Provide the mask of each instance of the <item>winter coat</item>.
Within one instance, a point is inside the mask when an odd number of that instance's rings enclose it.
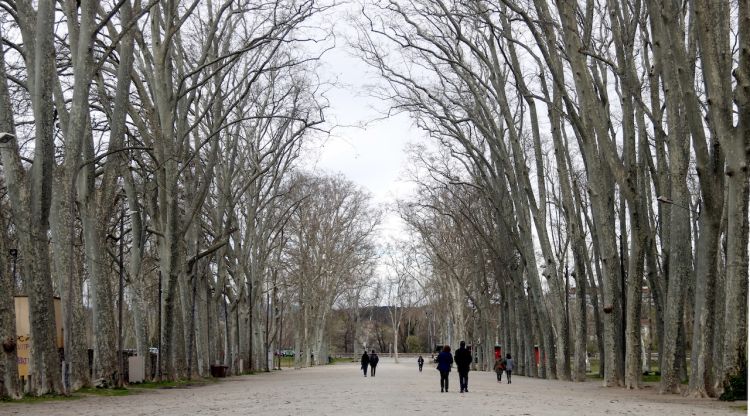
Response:
[[[469,350],[463,347],[460,348],[455,351],[455,360],[458,371],[463,372],[469,371],[472,360],[472,356]]]
[[[361,364],[362,368],[366,368],[369,365],[370,359],[367,353],[363,353],[362,357],[361,358]]]
[[[454,362],[452,354],[449,352],[443,351],[438,355],[437,360],[438,364],[437,369],[442,372],[450,372],[453,362]]]
[[[370,366],[375,367],[376,367],[379,361],[379,358],[377,354],[376,353],[372,353],[369,360]]]
[[[495,372],[499,373],[504,371],[505,369],[505,359],[503,358],[499,358],[495,361],[494,366],[494,368]]]

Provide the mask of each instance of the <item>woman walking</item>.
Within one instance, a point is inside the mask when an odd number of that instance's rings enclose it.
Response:
[[[450,346],[445,345],[442,351],[437,358],[437,368],[440,373],[440,378],[441,392],[448,392],[449,380],[449,375],[453,362],[453,358]]]
[[[494,369],[496,373],[497,377],[497,382],[500,383],[502,382],[502,375],[505,370],[506,363],[505,359],[501,356],[499,356],[496,360],[494,364]]]
[[[506,372],[507,384],[511,384],[511,377],[512,371],[514,367],[514,362],[512,358],[510,353],[509,352],[506,356],[505,370]]]

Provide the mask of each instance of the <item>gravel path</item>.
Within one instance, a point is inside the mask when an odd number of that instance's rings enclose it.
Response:
[[[746,410],[739,410],[746,402],[725,403],[712,400],[691,399],[676,395],[658,395],[652,387],[637,392],[616,388],[602,388],[598,382],[575,383],[550,381],[514,376],[512,384],[497,384],[494,373],[472,372],[469,378],[469,393],[458,394],[458,378],[455,371],[451,373],[449,393],[440,393],[438,372],[428,363],[420,374],[415,362],[396,364],[384,357],[378,367],[377,377],[364,377],[356,364],[342,364],[298,370],[290,369],[264,374],[228,378],[215,384],[183,389],[146,390],[134,395],[118,397],[91,396],[78,400],[23,404],[0,403],[0,415],[35,415],[78,416],[137,415],[149,416],[206,415],[216,416],[237,415],[389,415],[410,414],[435,415],[442,414],[475,416],[488,415],[742,415]]]

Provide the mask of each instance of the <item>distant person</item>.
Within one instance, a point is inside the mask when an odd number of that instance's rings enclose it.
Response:
[[[502,382],[502,375],[505,370],[506,362],[505,363],[505,358],[501,356],[500,356],[495,360],[494,367],[494,371],[496,372],[497,378],[497,382],[500,383]]]
[[[449,375],[453,362],[454,362],[450,346],[446,345],[437,357],[437,368],[440,373],[440,378],[441,392],[448,392],[449,380]]]
[[[507,353],[505,361],[506,361],[505,368],[506,376],[507,380],[507,384],[511,384],[511,379],[512,371],[514,367],[514,361],[512,358],[510,353]]]
[[[365,350],[361,358],[361,367],[363,371],[364,375],[364,377],[367,377],[368,368],[369,362],[370,364],[370,359],[366,351],[367,350]]]
[[[418,362],[419,371],[422,372],[424,361],[423,357],[420,355],[418,358],[417,362]]]
[[[468,392],[468,374],[470,370],[470,366],[472,362],[472,356],[470,352],[466,347],[465,341],[461,341],[459,349],[456,350],[455,355],[455,360],[459,377],[460,389],[460,393]]]
[[[376,368],[379,361],[379,358],[374,349],[372,351],[369,358],[369,362],[371,369],[371,376],[374,377],[376,372]]]

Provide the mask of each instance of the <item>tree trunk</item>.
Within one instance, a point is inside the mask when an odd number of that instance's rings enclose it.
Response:
[[[15,293],[13,271],[7,263],[5,254],[9,249],[7,242],[9,241],[7,232],[8,226],[4,213],[0,213],[0,398],[7,398],[16,399],[20,398],[22,392],[18,381],[17,342],[14,291]],[[4,61],[0,55],[0,76],[4,76]]]
[[[695,6],[701,51],[701,61],[704,68],[704,83],[708,96],[709,118],[727,158],[726,174],[727,192],[726,202],[727,210],[726,265],[724,335],[722,366],[718,368],[718,381],[720,389],[725,389],[734,377],[745,377],[740,373],[747,360],[748,236],[749,231],[748,200],[750,193],[748,186],[750,155],[750,65],[750,7],[746,2],[740,2],[737,13],[738,41],[738,63],[734,71],[730,72],[733,60],[727,32],[729,13],[728,7],[720,7],[705,1],[698,1]],[[733,92],[730,74],[737,84]]]
[[[61,311],[63,316],[65,363],[69,370],[68,379],[68,391],[75,391],[89,383],[89,367],[85,333],[82,281],[81,274],[82,265],[77,264],[79,260],[73,246],[75,221],[75,209],[71,207],[69,198],[63,198],[64,192],[60,192],[53,195],[53,210],[54,214],[51,219],[52,251],[57,254],[53,257],[56,270],[59,274],[60,278],[58,283],[61,296]],[[64,178],[58,178],[58,186],[63,187]]]
[[[670,155],[672,171],[672,197],[676,206],[671,209],[670,240],[670,265],[665,315],[664,348],[662,359],[662,375],[660,388],[662,392],[676,392],[679,385],[678,372],[678,340],[680,328],[683,324],[684,290],[690,275],[692,255],[690,247],[690,212],[681,207],[689,206],[689,196],[685,176],[687,170],[686,149],[687,142],[685,138],[671,137],[670,143],[671,147]]]
[[[36,20],[33,31],[34,39],[26,39],[25,44],[32,45],[34,49],[26,53],[29,87],[33,107],[35,132],[34,159],[28,177],[21,164],[15,137],[3,136],[1,151],[14,221],[17,229],[27,231],[19,233],[19,249],[28,260],[22,270],[27,277],[31,328],[30,391],[36,395],[64,392],[61,377],[58,355],[55,346],[55,326],[48,235],[54,161],[54,115],[52,93],[55,74],[54,23],[55,2],[50,0],[39,0],[38,11],[24,10],[18,14],[30,18],[25,29],[30,29],[30,21]],[[7,84],[3,82],[3,101],[7,96]],[[12,128],[6,126],[3,130],[13,132]]]

